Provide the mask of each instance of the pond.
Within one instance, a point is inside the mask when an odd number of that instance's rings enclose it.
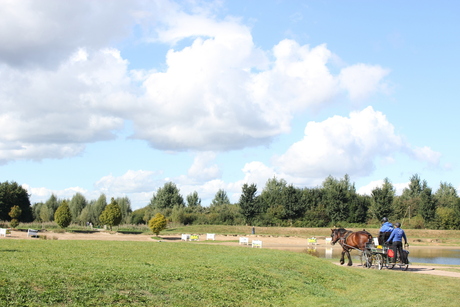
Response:
[[[409,258],[410,262],[415,263],[428,263],[432,264],[455,265],[460,265],[460,248],[456,249],[436,247],[435,249],[425,248],[409,247]],[[308,247],[306,251],[310,254],[312,254],[321,258],[325,258],[329,259],[336,258],[340,258],[341,254],[341,248],[317,247]],[[352,251],[352,258],[358,258],[358,254],[356,251]]]

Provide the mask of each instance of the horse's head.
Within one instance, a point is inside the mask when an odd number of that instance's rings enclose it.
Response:
[[[340,238],[343,238],[344,234],[345,234],[346,230],[342,228],[338,229],[331,229],[331,239],[332,237],[331,244],[334,245],[335,245]]]

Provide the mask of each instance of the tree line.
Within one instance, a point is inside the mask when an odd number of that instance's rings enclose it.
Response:
[[[451,184],[442,182],[435,193],[427,184],[426,180],[422,180],[417,174],[410,176],[410,182],[401,195],[397,195],[394,187],[387,177],[382,185],[373,189],[370,195],[357,194],[355,186],[347,174],[342,178],[327,177],[320,186],[312,188],[299,188],[287,183],[284,179],[272,178],[268,179],[263,189],[259,192],[256,184],[244,184],[238,202],[232,204],[225,190],[218,190],[209,206],[202,206],[200,197],[196,191],[183,198],[179,189],[173,182],[167,182],[154,193],[146,207],[132,211],[129,198],[125,197],[113,199],[119,205],[122,215],[121,223],[132,224],[146,224],[158,213],[164,215],[168,221],[188,225],[194,224],[276,226],[315,227],[328,227],[352,225],[378,224],[381,218],[387,217],[391,220],[405,222],[405,227],[441,229],[460,229],[460,199],[455,188]],[[18,205],[23,212],[19,221],[29,221],[46,222],[54,220],[54,214],[64,200],[68,203],[72,222],[80,224],[91,223],[95,225],[103,225],[99,218],[107,205],[106,196],[102,193],[98,199],[89,201],[80,193],[76,193],[71,199],[60,200],[53,194],[46,202],[30,205],[27,192],[15,183],[0,183],[0,220],[10,220],[8,213],[14,205]]]

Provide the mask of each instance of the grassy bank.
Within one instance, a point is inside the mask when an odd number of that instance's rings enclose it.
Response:
[[[222,306],[338,306],[376,306],[384,303],[388,306],[428,306],[435,303],[450,306],[456,305],[460,286],[458,279],[420,275],[403,272],[368,270],[336,266],[327,261],[304,254],[273,250],[196,244],[189,243],[93,241],[23,240],[1,240],[0,251],[2,262],[0,266],[0,306]]]

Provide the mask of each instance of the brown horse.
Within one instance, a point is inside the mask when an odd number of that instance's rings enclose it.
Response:
[[[331,244],[333,245],[339,241],[339,243],[342,247],[342,251],[341,255],[340,264],[343,265],[344,263],[344,256],[346,252],[349,261],[347,266],[352,266],[352,261],[350,255],[350,250],[354,249],[358,249],[364,252],[366,247],[366,243],[372,242],[372,235],[364,230],[355,232],[341,228],[339,229],[331,229],[332,233],[331,234],[332,239]]]

